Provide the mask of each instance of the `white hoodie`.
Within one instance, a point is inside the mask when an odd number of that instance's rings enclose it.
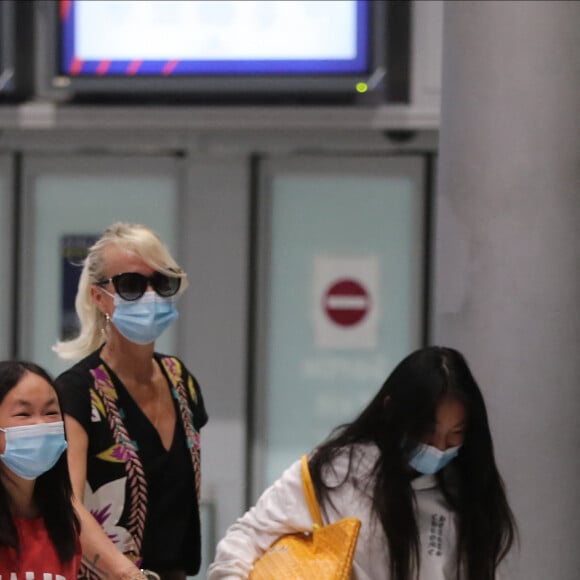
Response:
[[[217,547],[215,559],[208,569],[208,580],[231,580],[248,578],[254,561],[282,534],[312,530],[312,521],[302,492],[300,460],[288,468],[278,480],[262,494],[255,506],[233,524]],[[358,517],[362,523],[355,553],[352,579],[357,580],[390,580],[388,547],[387,540],[379,520],[372,513],[371,493],[372,483],[368,486],[368,493],[356,488],[353,483],[360,479],[364,481],[378,457],[378,450],[372,445],[356,446],[349,480],[330,494],[333,504],[322,505],[323,520],[327,523],[346,517]],[[421,562],[418,580],[456,580],[456,553],[457,537],[456,516],[449,508],[432,474],[413,479],[412,485],[415,495],[415,509],[420,538],[420,552]],[[335,458],[333,469],[324,474],[326,484],[342,481],[348,467],[348,452]]]

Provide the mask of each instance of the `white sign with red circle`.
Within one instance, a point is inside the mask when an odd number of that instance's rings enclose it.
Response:
[[[378,303],[379,290],[378,285],[379,276],[378,259],[374,257],[348,258],[319,257],[314,258],[314,330],[316,346],[327,348],[375,348],[377,341],[379,308]]]
[[[345,327],[349,327],[354,326],[362,322],[368,313],[371,307],[370,298],[368,291],[360,280],[353,278],[343,278],[337,280],[331,284],[323,298],[323,306],[326,313],[330,320],[340,326]]]

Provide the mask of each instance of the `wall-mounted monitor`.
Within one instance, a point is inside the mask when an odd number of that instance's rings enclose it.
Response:
[[[384,85],[385,67],[385,0],[127,0],[61,0],[39,3],[39,64],[44,92],[62,95],[66,98],[171,96],[214,100],[222,98],[245,100],[259,97],[336,98],[352,98],[365,93],[380,92]]]

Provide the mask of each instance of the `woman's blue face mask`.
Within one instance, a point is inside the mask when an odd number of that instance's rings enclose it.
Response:
[[[136,301],[125,301],[115,293],[114,300],[115,309],[111,320],[122,335],[132,342],[139,344],[148,344],[154,342],[171,324],[178,316],[173,298],[160,298],[155,292],[151,291],[146,293]]]
[[[410,466],[418,472],[424,474],[433,474],[445,467],[451,461],[457,456],[461,446],[452,447],[442,451],[430,445],[419,443],[411,454],[409,460]]]
[[[152,291],[145,292],[139,299],[129,301],[125,300],[118,294],[112,294],[103,288],[100,289],[113,298],[115,309],[112,316],[111,321],[122,335],[130,341],[141,345],[152,343],[165,331],[178,316],[174,297],[165,298]]]
[[[24,479],[35,479],[53,467],[67,447],[67,443],[65,439],[63,421],[55,421],[57,422],[34,424],[22,426],[8,427],[1,429],[5,434],[6,445],[4,453],[0,455],[0,460],[13,472]]]
[[[457,398],[448,396],[438,403],[433,424],[426,435],[409,454],[409,464],[418,472],[424,474],[433,474],[440,470],[456,457],[464,441],[467,423],[465,404]]]

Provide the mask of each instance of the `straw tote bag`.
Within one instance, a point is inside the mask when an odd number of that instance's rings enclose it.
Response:
[[[324,526],[308,467],[307,455],[302,457],[301,475],[304,495],[313,521],[313,531],[306,533],[296,533],[284,535],[274,542],[266,552],[254,562],[254,566],[249,578],[253,580],[346,580],[350,578],[355,549],[361,524],[358,518],[345,518]]]

